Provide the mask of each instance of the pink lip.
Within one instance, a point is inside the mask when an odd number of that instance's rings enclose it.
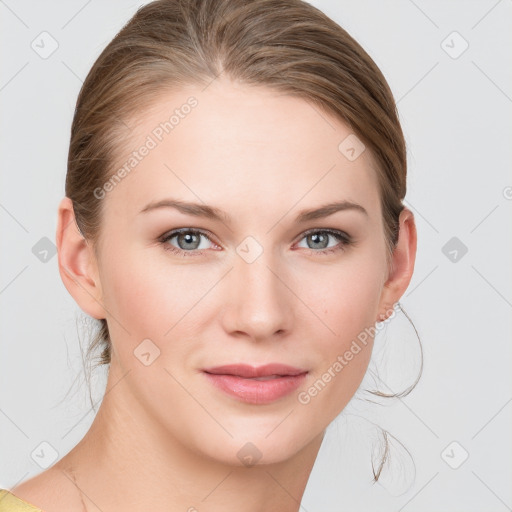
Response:
[[[287,395],[296,389],[303,381],[308,371],[283,364],[273,363],[258,367],[241,364],[228,365],[204,369],[204,373],[211,383],[228,394],[235,397],[244,402],[255,404],[264,404],[272,402]],[[255,379],[269,377],[268,381]]]

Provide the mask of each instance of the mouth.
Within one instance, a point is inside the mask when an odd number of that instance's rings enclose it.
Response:
[[[238,400],[246,403],[263,405],[276,401],[288,395],[303,383],[308,371],[287,365],[276,363],[255,367],[243,364],[226,365],[204,369],[203,373],[212,385]]]

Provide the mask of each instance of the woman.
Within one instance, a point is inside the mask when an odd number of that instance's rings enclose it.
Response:
[[[411,280],[416,252],[416,229],[412,212],[403,206],[406,189],[406,149],[392,94],[379,69],[357,42],[323,13],[301,0],[159,0],[142,7],[98,57],[79,94],[73,122],[64,197],[58,209],[57,242],[60,274],[67,289],[84,312],[101,322],[102,362],[110,365],[105,396],[91,428],[77,446],[49,469],[3,494],[0,510],[88,511],[189,510],[297,511],[326,429],[350,401],[363,378],[371,356],[375,323],[387,320]]]

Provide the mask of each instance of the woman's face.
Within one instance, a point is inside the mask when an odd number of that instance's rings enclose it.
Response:
[[[382,309],[382,293],[388,274],[377,178],[369,150],[363,150],[348,127],[305,101],[264,88],[253,88],[218,79],[205,89],[193,86],[165,95],[134,126],[133,137],[117,162],[118,180],[96,192],[104,208],[95,282],[113,342],[111,370],[125,376],[132,414],[196,453],[238,465],[246,455],[267,464],[289,458],[319,436],[352,398],[366,371],[372,348],[372,336],[360,335],[375,324]],[[263,366],[272,363],[291,366],[303,375],[262,379],[208,375],[204,370],[227,365]],[[314,212],[328,205],[345,202],[359,205]],[[271,367],[266,373],[281,375],[288,371]],[[166,202],[181,202],[182,208],[166,206]]]

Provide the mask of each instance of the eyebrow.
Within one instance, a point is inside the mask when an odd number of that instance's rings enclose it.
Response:
[[[221,209],[203,204],[182,201],[171,199],[165,199],[154,202],[151,202],[142,209],[139,213],[147,213],[154,210],[164,208],[173,208],[181,212],[181,213],[199,217],[203,217],[222,222],[230,223],[231,219],[229,215]],[[364,207],[354,202],[344,200],[342,201],[329,203],[317,208],[302,210],[295,219],[295,223],[304,223],[309,221],[326,217],[331,215],[339,211],[351,210],[360,212],[368,217],[368,212]]]

